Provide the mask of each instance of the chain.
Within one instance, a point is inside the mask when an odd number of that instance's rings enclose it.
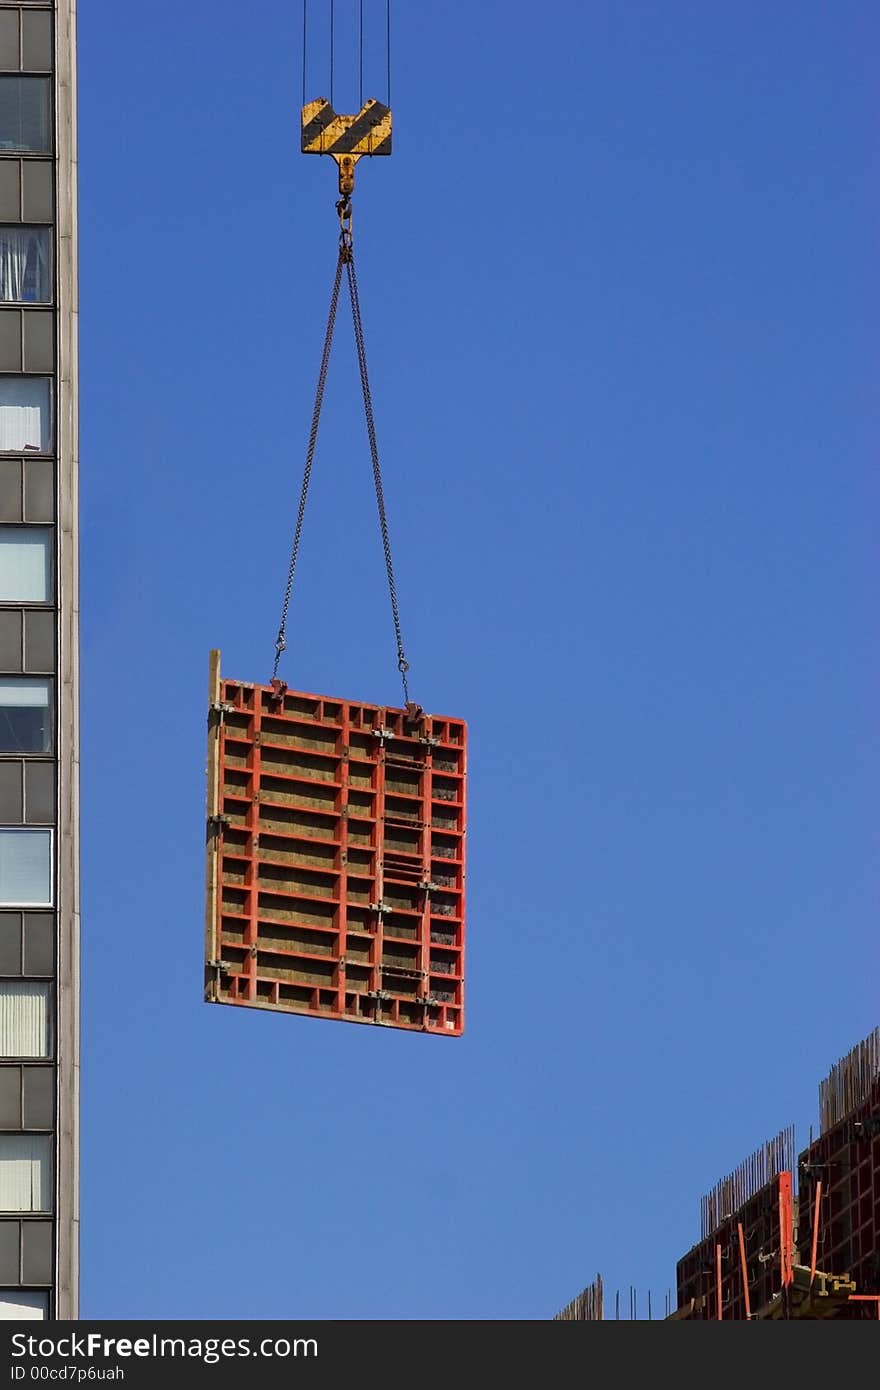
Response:
[[[403,687],[405,704],[410,703],[407,673],[410,668],[405,656],[392,559],[391,548],[368,373],[361,312],[357,281],[352,249],[350,244],[345,264],[350,296],[360,374],[380,525],[397,647],[398,665]]]
[[[374,417],[368,374],[361,309],[353,255],[352,212],[350,200],[346,195],[336,205],[340,223],[339,251],[322,354],[288,574],[275,649],[273,682],[277,676],[280,659],[286,647],[286,625],[291,598],[328,369],[337,312],[343,266],[347,276],[377,503],[396,641],[399,670],[406,704],[410,703],[407,674],[410,668],[405,656]]]
[[[348,233],[343,226],[340,236],[340,244],[321,359],[303,477],[286,586],[282,608],[278,634],[275,644],[275,655],[273,669],[273,680],[277,677],[279,662],[286,645],[286,625],[299,549],[312,467],[316,445],[336,318],[343,266],[351,238],[349,221]]]

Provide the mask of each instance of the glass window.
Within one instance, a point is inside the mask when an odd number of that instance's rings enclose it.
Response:
[[[49,303],[52,298],[51,234],[49,228],[0,226],[0,302]]]
[[[12,1290],[0,1290],[0,1320],[48,1320],[48,1294],[43,1292]]]
[[[15,980],[2,980],[0,984],[0,1058],[48,1058],[51,1052],[49,989],[47,984]]]
[[[0,1134],[0,1212],[49,1212],[52,1207],[52,1139],[46,1136]]]
[[[26,376],[0,376],[0,452],[50,452],[52,448],[52,422],[51,381],[49,377]]]
[[[25,77],[4,75],[0,77],[0,149],[21,151],[31,153],[47,153],[51,151],[50,101],[50,79],[42,77]]]
[[[46,753],[51,751],[52,741],[50,683],[47,679],[28,679],[0,676],[0,752]]]
[[[0,830],[0,907],[36,907],[52,905],[52,878],[51,869],[52,835],[50,830],[25,830],[5,828]]]
[[[0,526],[0,602],[48,602],[51,595],[51,553],[50,544],[51,532],[48,528],[21,526]]]

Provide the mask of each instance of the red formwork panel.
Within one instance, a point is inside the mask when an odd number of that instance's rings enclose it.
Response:
[[[866,1086],[864,1098],[801,1153],[799,1161],[799,1186],[802,1217],[799,1230],[799,1248],[801,1263],[810,1264],[814,1232],[816,1238],[817,1268],[849,1273],[860,1293],[880,1294],[880,1076]],[[857,1309],[853,1311],[868,1317],[874,1310]]]
[[[208,773],[206,998],[210,1001],[457,1036],[464,1029],[465,841],[467,730],[462,719],[426,714],[418,707],[392,708],[221,678],[218,653],[212,654]]]
[[[783,1280],[783,1250],[781,1217],[786,1197],[790,1201],[792,1184],[790,1172],[774,1176],[677,1262],[677,1308],[693,1307],[692,1317],[698,1320],[717,1320],[719,1315],[719,1273],[721,1290],[720,1311],[722,1319],[742,1320],[746,1319],[746,1288],[751,1314],[768,1304],[781,1287]],[[743,1253],[745,1257],[746,1284],[743,1275]],[[741,1247],[739,1232],[741,1226],[743,1239]]]

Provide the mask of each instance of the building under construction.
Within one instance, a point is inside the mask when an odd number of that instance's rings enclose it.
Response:
[[[669,1320],[836,1319],[851,1320],[880,1319],[880,1027],[832,1067],[819,1089],[819,1132],[795,1158],[795,1131],[787,1127],[753,1154],[701,1200],[701,1239],[677,1263],[675,1308],[666,1303],[662,1316]],[[608,1308],[600,1276],[556,1316],[563,1320],[593,1321],[622,1316],[619,1293]],[[638,1317],[636,1294],[630,1288],[623,1316]]]

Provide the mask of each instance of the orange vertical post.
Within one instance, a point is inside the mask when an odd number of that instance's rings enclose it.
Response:
[[[781,1280],[783,1288],[788,1288],[793,1280],[793,1211],[792,1172],[779,1173],[780,1258]]]
[[[822,1190],[822,1180],[817,1180],[815,1192],[811,1250],[810,1283],[811,1288],[815,1278],[817,1266],[817,1258],[820,1212],[820,1206]]]
[[[746,1320],[751,1320],[750,1301],[748,1283],[748,1277],[746,1256],[744,1235],[742,1223],[737,1223],[738,1238],[742,1278],[744,1303]]]

